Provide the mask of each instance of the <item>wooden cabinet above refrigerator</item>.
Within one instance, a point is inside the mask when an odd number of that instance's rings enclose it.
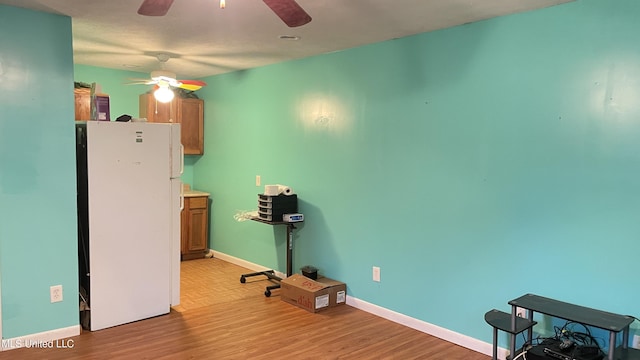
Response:
[[[204,152],[204,100],[195,98],[174,98],[170,103],[163,103],[156,100],[152,94],[143,94],[139,96],[139,117],[146,118],[148,122],[181,123],[181,137],[186,155],[202,155]]]

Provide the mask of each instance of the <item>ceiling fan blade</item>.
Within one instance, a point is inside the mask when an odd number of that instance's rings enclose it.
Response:
[[[285,24],[290,27],[296,27],[304,25],[308,23],[312,20],[311,16],[305,12],[295,0],[263,0],[266,5],[279,17],[280,17]]]
[[[152,79],[146,78],[127,78],[127,80],[128,80],[133,83],[133,82],[138,83],[144,83],[153,81]]]
[[[162,16],[166,15],[172,4],[174,0],[144,0],[137,12],[141,15],[148,16]]]
[[[180,88],[189,91],[196,91],[200,89],[201,87],[202,86],[186,84],[182,84],[178,87]]]
[[[149,85],[154,84],[157,82],[152,79],[131,78],[127,78],[128,82],[124,84],[127,85]]]
[[[194,80],[180,80],[178,81],[182,84],[178,87],[189,91],[194,91],[198,90],[203,87],[207,85],[204,81]]]

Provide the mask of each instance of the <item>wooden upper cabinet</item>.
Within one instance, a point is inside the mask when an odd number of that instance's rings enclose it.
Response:
[[[139,96],[139,117],[145,118],[150,122],[171,123],[176,122],[176,108],[175,99],[171,102],[167,103],[163,103],[156,100],[153,94],[143,94]]]
[[[178,99],[177,106],[177,113],[178,121],[181,125],[181,137],[185,155],[186,154],[195,154],[199,155],[203,154],[204,144],[204,131],[203,127],[204,105],[203,99],[186,98],[184,99]]]
[[[139,98],[139,117],[146,118],[148,122],[181,123],[181,138],[185,155],[202,155],[204,152],[204,102],[202,99],[188,98],[174,98],[174,100],[168,103],[162,103],[157,101],[152,94],[142,94]]]
[[[74,88],[75,106],[75,120],[90,120],[91,116],[90,101],[90,89],[86,88]]]

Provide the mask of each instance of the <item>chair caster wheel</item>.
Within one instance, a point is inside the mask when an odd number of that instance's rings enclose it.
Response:
[[[266,290],[264,293],[265,297],[269,297],[271,296],[271,292],[270,290]]]
[[[244,283],[246,282],[246,278],[243,276],[241,276],[240,279],[240,283]]]

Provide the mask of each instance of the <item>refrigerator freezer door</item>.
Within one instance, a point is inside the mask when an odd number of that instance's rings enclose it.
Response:
[[[87,159],[88,187],[91,330],[97,330],[168,313],[170,309],[171,271],[170,253],[172,241],[171,217],[172,213],[171,181],[167,175],[169,171],[169,162],[165,154],[169,153],[169,128],[160,124],[104,122],[87,122]]]
[[[170,124],[171,133],[170,154],[170,166],[171,164],[170,173],[170,178],[179,178],[182,174],[184,170],[184,148],[181,143],[181,124]]]

